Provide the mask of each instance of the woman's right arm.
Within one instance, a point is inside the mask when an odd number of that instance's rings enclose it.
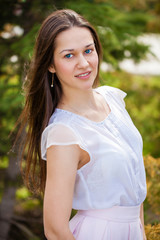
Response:
[[[44,200],[44,228],[45,234],[48,240],[75,240],[69,228],[69,220],[71,212],[74,187],[77,169],[80,158],[80,149],[78,145],[71,145],[67,146],[52,146],[47,149],[47,175],[45,191]]]

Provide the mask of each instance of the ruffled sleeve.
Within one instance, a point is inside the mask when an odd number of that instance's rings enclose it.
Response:
[[[125,92],[117,88],[115,88],[115,94],[116,94],[118,99],[119,99],[121,103],[125,108],[125,103],[124,99],[127,95]]]
[[[107,94],[111,95],[117,103],[124,107],[125,107],[125,103],[124,99],[127,95],[127,93],[126,93],[120,89],[113,87],[108,86],[104,86],[104,90],[106,93]]]
[[[46,153],[48,148],[54,145],[64,145],[62,146],[68,145],[77,144],[81,146],[82,145],[80,139],[76,134],[70,127],[60,123],[56,124],[51,124],[43,131],[41,139],[41,155],[42,159],[46,160]]]

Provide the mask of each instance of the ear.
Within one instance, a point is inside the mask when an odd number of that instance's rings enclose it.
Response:
[[[57,72],[56,71],[54,67],[53,64],[51,64],[48,69],[49,72],[53,73]]]

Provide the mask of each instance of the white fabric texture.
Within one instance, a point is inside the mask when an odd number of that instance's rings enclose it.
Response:
[[[119,89],[107,86],[103,86],[95,89],[95,91],[102,95],[109,106],[111,111],[107,117],[101,122],[94,122],[84,117],[68,111],[57,108],[51,117],[48,125],[42,134],[41,143],[41,150],[42,158],[46,161],[46,149],[52,145],[64,145],[77,144],[89,154],[90,158],[89,162],[78,170],[77,171],[73,200],[73,208],[78,210],[101,209],[105,209],[114,206],[136,206],[141,204],[144,200],[146,196],[146,179],[142,151],[143,145],[141,136],[137,129],[134,125],[128,113],[125,108],[124,98],[127,94]]]
[[[80,142],[78,138],[74,133],[72,129],[67,126],[66,126],[62,123],[58,124],[53,124],[49,125],[43,133],[42,144],[41,143],[42,153],[42,158],[46,160],[46,149],[50,147],[50,146],[57,145],[64,145],[79,144],[80,146]]]

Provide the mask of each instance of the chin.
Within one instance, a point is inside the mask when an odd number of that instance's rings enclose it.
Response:
[[[89,84],[91,85],[87,84],[89,85],[84,86],[82,90],[87,90],[85,91],[92,89],[93,88],[93,84]]]
[[[94,81],[90,81],[86,82],[83,86],[84,89],[85,87],[85,90],[89,90],[89,89],[93,88]]]

